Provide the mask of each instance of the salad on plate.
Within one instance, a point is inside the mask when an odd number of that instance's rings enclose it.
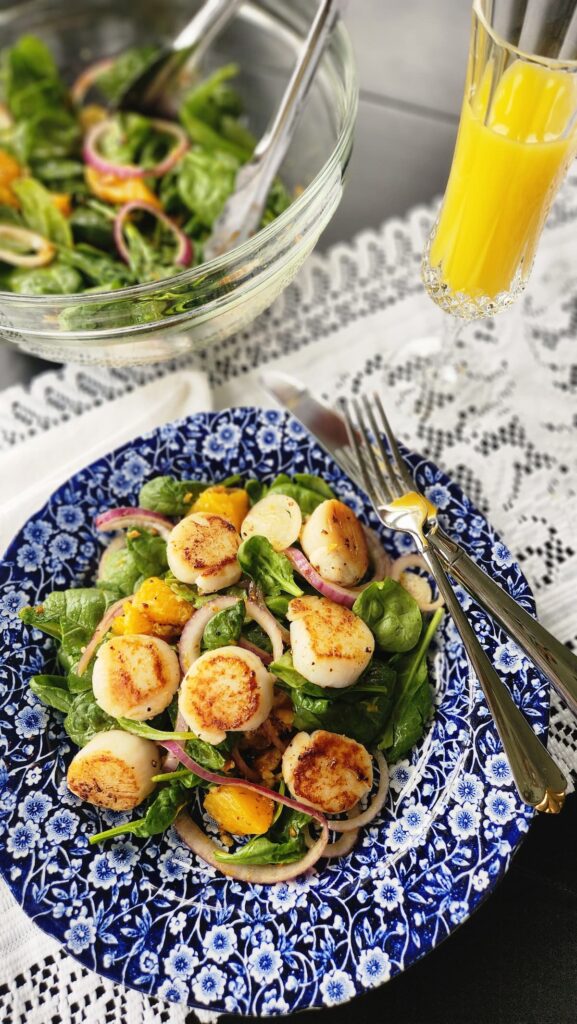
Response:
[[[233,477],[217,482],[155,477],[141,487],[138,507],[111,508],[96,517],[95,528],[103,538],[113,535],[101,557],[94,586],[51,592],[41,605],[21,610],[22,621],[56,639],[59,673],[31,677],[31,689],[46,704],[64,713],[64,729],[78,749],[67,769],[68,788],[85,802],[123,814],[120,823],[89,837],[96,844],[123,833],[147,838],[173,826],[195,853],[226,876],[266,884],[295,877],[324,857],[345,856],[353,847],[362,828],[378,816],[388,793],[388,765],[407,753],[422,736],[433,710],[426,654],[443,613],[415,554],[390,561],[377,534],[362,523],[321,478],[308,474],[280,475],[271,482]]]
[[[231,83],[239,69],[233,64],[222,67],[203,80],[184,83],[176,99],[174,116],[148,117],[136,112],[113,112],[107,107],[155,56],[153,47],[134,49],[90,66],[68,88],[46,44],[34,36],[25,36],[0,54],[0,290],[27,295],[60,295],[110,291],[169,278],[203,263],[203,246],[235,185],[237,170],[250,159],[256,142],[245,122],[241,97]],[[291,197],[278,179],[270,193],[262,224],[270,223],[290,205]],[[94,91],[102,102],[91,102]]]

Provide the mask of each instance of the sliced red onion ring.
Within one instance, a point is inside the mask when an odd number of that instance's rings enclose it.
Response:
[[[328,842],[328,827],[325,815],[306,804],[272,790],[260,784],[250,782],[244,779],[222,775],[207,770],[192,759],[178,741],[162,741],[158,744],[172,752],[184,766],[201,778],[210,783],[218,785],[237,786],[259,794],[314,818],[321,827],[321,835],[315,844],[301,860],[289,865],[262,866],[236,865],[221,863],[215,856],[219,849],[213,842],[193,821],[188,813],[182,811],[174,824],[180,836],[195,853],[224,874],[243,880],[264,884],[269,884],[293,878],[314,865],[321,856]]]
[[[167,518],[155,512],[138,507],[119,507],[106,511],[95,518],[96,529],[101,532],[113,532],[123,529],[139,528],[156,530],[160,536],[167,540],[173,528],[174,524]]]
[[[241,881],[264,885],[270,885],[294,879],[314,866],[323,855],[328,843],[328,829],[325,821],[323,824],[321,834],[315,843],[299,861],[288,864],[266,865],[262,866],[226,863],[218,860],[216,854],[223,851],[202,831],[187,812],[181,812],[175,822],[176,830],[185,844],[199,857],[224,875]],[[251,784],[243,783],[247,787]]]
[[[32,269],[48,265],[54,257],[56,249],[51,242],[39,234],[26,228],[3,223],[0,227],[0,260],[13,266]],[[10,248],[5,249],[1,247],[4,241],[9,242],[21,243],[23,249],[29,249],[33,252],[29,254]]]
[[[370,581],[357,587],[348,588],[326,581],[311,564],[302,551],[294,547],[287,548],[284,553],[289,559],[294,568],[321,594],[336,603],[352,608],[356,599],[370,583],[383,580],[389,573],[391,563],[389,557],[383,548],[379,537],[371,528],[363,526],[364,532],[373,569],[373,574]]]
[[[391,578],[398,582],[401,582],[401,577],[407,569],[416,568],[420,569],[429,575],[430,571],[422,555],[414,553],[399,557],[391,564]],[[434,601],[424,601],[419,599],[418,595],[412,594],[422,612],[432,612],[444,606],[445,602],[440,593]]]
[[[339,839],[334,842],[327,845],[323,855],[326,859],[341,857],[349,854],[357,842],[360,830],[356,828],[348,832],[343,833]]]
[[[221,595],[212,599],[195,612],[184,627],[179,644],[179,657],[182,670],[186,673],[190,667],[200,655],[202,639],[205,627],[213,616],[223,609],[231,607],[244,599],[227,595]],[[283,650],[283,641],[280,627],[273,615],[267,609],[262,607],[251,600],[246,600],[245,604],[247,617],[257,622],[270,638],[273,649],[272,661],[282,656]],[[253,649],[253,645],[248,646],[248,642],[239,641],[239,645],[248,650],[252,649],[260,658],[266,654],[258,648]]]
[[[329,819],[330,829],[336,832],[348,833],[361,827],[372,821],[382,808],[386,799],[389,787],[389,773],[387,763],[381,751],[377,751],[375,756],[380,772],[379,786],[369,805],[365,811],[345,821]]]
[[[290,547],[283,551],[293,566],[313,588],[325,597],[334,602],[351,609],[357,597],[348,590],[335,584],[325,581],[311,564],[301,550],[294,547]]]
[[[86,94],[96,80],[114,64],[114,58],[106,58],[97,61],[88,66],[76,79],[71,88],[70,93],[73,103],[77,106],[81,105]]]
[[[121,179],[152,177],[161,177],[169,171],[181,158],[190,146],[189,142],[185,132],[179,125],[173,122],[159,119],[150,119],[150,125],[157,131],[175,137],[176,143],[164,159],[151,168],[146,168],[133,164],[118,164],[109,160],[99,152],[98,145],[103,136],[112,128],[116,127],[116,122],[110,117],[93,126],[87,134],[84,142],[83,155],[85,163],[102,173],[111,174]]]
[[[116,216],[113,229],[115,244],[120,255],[127,264],[130,260],[130,254],[125,242],[123,232],[125,224],[131,213],[137,211],[143,211],[155,217],[167,227],[176,239],[177,246],[174,258],[175,265],[187,267],[191,264],[194,252],[192,243],[186,234],[165,214],[149,203],[142,201],[132,201],[122,206]]]
[[[78,663],[76,670],[76,675],[82,676],[88,665],[98,646],[108,632],[114,619],[123,613],[125,604],[130,604],[133,598],[123,598],[114,603],[108,608],[85,649]]]

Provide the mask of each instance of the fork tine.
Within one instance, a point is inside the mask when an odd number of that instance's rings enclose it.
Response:
[[[382,401],[379,394],[376,391],[373,396],[380,415],[383,429],[394,461],[396,471],[409,491],[413,491],[417,488],[415,482],[400,452],[396,438],[386,415]]]
[[[363,401],[373,434],[390,488],[394,497],[398,498],[404,493],[404,489],[400,486],[398,478],[382,440],[381,434],[371,404],[365,395]],[[374,454],[374,446],[370,446],[373,453],[373,464],[378,463]],[[384,470],[380,468],[381,476]]]
[[[367,463],[360,444],[357,432],[353,423],[350,413],[347,401],[343,398],[341,401],[341,406],[343,413],[350,445],[355,453],[364,484],[365,491],[375,508],[379,503],[378,496],[375,491],[373,484],[373,480],[369,472]]]
[[[394,496],[389,486],[390,481],[388,481],[376,457],[375,451],[361,406],[356,399],[353,404],[355,408],[357,419],[367,453],[371,464],[372,472],[371,478],[381,491],[380,500],[379,504],[383,505],[389,503]],[[370,409],[365,398],[363,403],[370,413]]]

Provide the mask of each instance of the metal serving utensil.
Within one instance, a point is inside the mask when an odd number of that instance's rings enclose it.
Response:
[[[257,145],[251,160],[241,168],[237,174],[234,191],[227,201],[204,247],[205,262],[222,255],[243,242],[256,232],[261,222],[268,194],[289,147],[298,119],[303,108],[328,39],[339,17],[343,12],[348,0],[322,0],[278,109],[271,123]]]
[[[208,0],[204,5],[169,45],[163,47],[159,53],[155,55],[150,64],[128,84],[116,104],[118,109],[150,113],[158,107],[162,99],[169,94],[171,86],[184,66],[191,63],[198,64],[216,37],[228,23],[236,12],[242,0]]]
[[[428,515],[427,499],[414,491],[407,491],[402,482],[396,459],[394,467],[381,438],[386,417],[379,396],[375,394],[372,405],[365,396],[361,402],[353,400],[356,423],[352,419],[346,404],[344,410],[349,440],[362,475],[364,488],[381,522],[390,529],[399,530],[411,536],[436,582],[463,642],[471,665],[480,683],[509,761],[516,785],[523,802],[545,813],[557,813],[563,808],[567,781],[520,711],[479,643],[471,625],[466,617],[424,529]]]
[[[539,668],[571,710],[577,717],[577,656],[534,618],[472,559],[458,543],[446,534],[438,522],[434,506],[429,502],[425,532],[431,546],[441,560],[444,567],[501,626],[525,652],[531,661]],[[267,370],[261,374],[262,385],[309,430],[332,455],[350,477],[363,485],[358,466],[349,445],[344,421],[337,412],[314,397],[303,384],[287,375]],[[419,491],[402,455],[386,415],[383,420],[383,428],[397,468],[397,474],[406,491]]]

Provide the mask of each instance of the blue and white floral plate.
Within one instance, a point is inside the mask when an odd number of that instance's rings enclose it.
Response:
[[[282,471],[320,473],[373,527],[377,523],[358,491],[295,421],[275,411],[242,408],[191,417],[148,434],[92,464],[59,489],[14,540],[1,567],[0,626],[3,658],[0,685],[0,870],[26,913],[84,965],[142,992],[210,1010],[265,1016],[343,1002],[386,981],[429,952],[467,918],[502,877],[533,816],[518,797],[492,721],[478,686],[471,680],[461,644],[450,621],[445,621],[434,658],[435,718],[422,743],[392,769],[390,796],[381,820],[366,830],[352,855],[291,883],[266,888],[226,879],[195,858],[174,833],[151,841],[122,838],[100,849],[89,847],[86,836],[126,817],[83,804],[66,789],[65,770],[73,752],[62,728],[60,715],[41,706],[26,684],[31,674],[51,669],[54,653],[51,641],[23,626],[16,616],[20,607],[40,602],[51,589],[91,583],[101,544],[93,528],[94,515],[113,505],[134,503],[143,480],[157,474],[219,478],[240,471],[266,479]],[[412,457],[418,484],[440,509],[444,524],[474,557],[530,611],[535,610],[528,584],[493,530],[454,484],[425,459]],[[463,593],[461,597],[478,635],[538,734],[547,730],[549,695],[546,684],[479,608]],[[384,536],[385,547],[402,554],[406,544],[402,536]]]

